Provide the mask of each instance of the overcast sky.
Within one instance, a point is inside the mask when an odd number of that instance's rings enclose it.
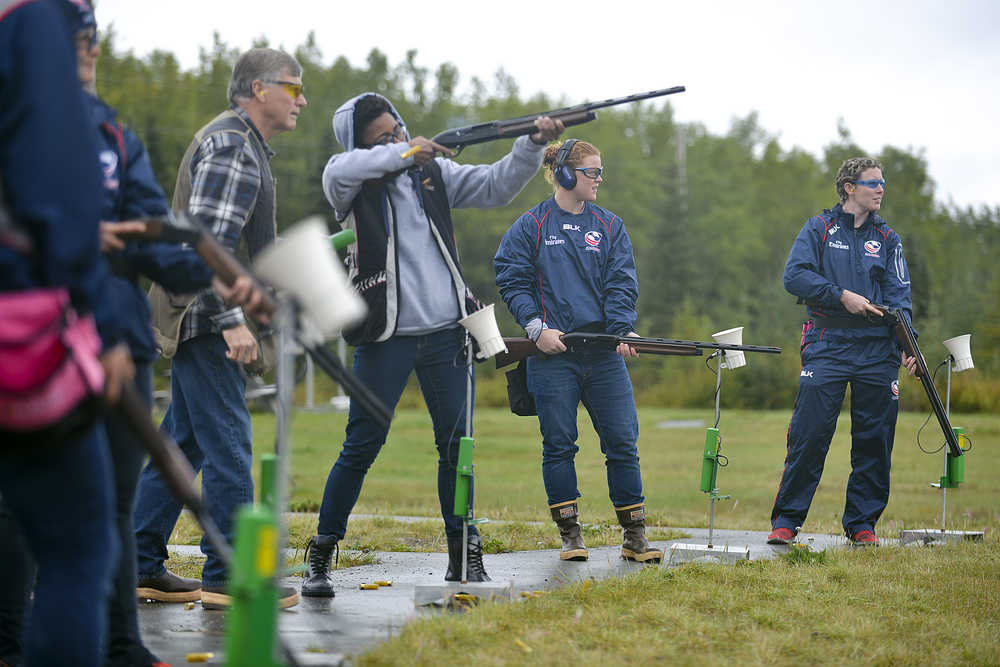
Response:
[[[924,151],[939,201],[963,205],[1000,206],[1000,36],[1000,2],[989,0],[882,0],[873,2],[765,1],[680,2],[589,0],[549,3],[518,0],[439,2],[284,0],[175,0],[166,4],[132,0],[97,0],[99,26],[114,25],[117,47],[142,56],[157,48],[174,52],[185,69],[196,66],[200,48],[211,47],[213,31],[230,47],[246,49],[256,37],[266,36],[272,46],[295,50],[313,30],[327,65],[341,55],[360,68],[371,48],[378,47],[395,66],[410,48],[418,51],[418,64],[432,71],[443,61],[455,63],[461,75],[460,91],[466,91],[472,75],[491,85],[500,66],[518,82],[522,98],[541,91],[573,104],[684,84],[688,91],[671,98],[678,120],[702,122],[712,133],[725,133],[733,119],[757,110],[761,125],[787,149],[795,145],[819,156],[823,146],[835,140],[838,119],[842,117],[857,143],[872,153],[887,144]],[[310,108],[310,112],[329,114],[334,110]],[[440,128],[416,128],[426,135]]]

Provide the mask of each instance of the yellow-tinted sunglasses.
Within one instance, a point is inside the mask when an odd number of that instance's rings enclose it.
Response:
[[[289,81],[279,80],[269,80],[265,82],[282,86],[293,99],[297,100],[299,96],[304,94],[305,89],[303,84]]]

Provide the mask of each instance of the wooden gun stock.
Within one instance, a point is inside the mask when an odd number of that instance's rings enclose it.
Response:
[[[173,225],[162,219],[144,219],[146,227],[144,231],[118,234],[121,238],[129,240],[160,241],[170,243],[189,243],[201,258],[226,285],[231,287],[239,276],[249,276],[253,279],[256,290],[261,294],[261,302],[258,310],[268,315],[274,315],[277,309],[277,304],[267,291],[253,277],[249,270],[244,267],[235,256],[219,243],[215,238],[202,224],[192,217],[181,215],[178,220],[184,225]]]
[[[561,335],[561,340],[569,347],[573,345],[581,345],[605,348],[611,350],[615,349],[619,343],[626,343],[641,353],[674,356],[697,356],[702,354],[701,350],[690,344],[661,341],[654,339],[646,339],[605,334],[571,333]],[[519,361],[529,356],[537,356],[543,358],[549,356],[539,350],[534,342],[526,338],[503,338],[508,351],[495,354],[496,368],[501,368]]]

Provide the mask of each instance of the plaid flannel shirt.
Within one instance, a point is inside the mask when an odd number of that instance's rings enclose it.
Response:
[[[188,209],[206,222],[215,238],[230,251],[235,251],[244,226],[249,221],[261,184],[261,170],[256,161],[253,149],[237,134],[230,132],[218,132],[204,138],[191,159],[192,188]],[[180,331],[180,342],[207,333],[217,333],[246,323],[241,307],[229,308],[211,288],[201,292],[185,316]],[[275,155],[243,109],[237,107],[233,109],[252,128],[261,142],[269,158]]]

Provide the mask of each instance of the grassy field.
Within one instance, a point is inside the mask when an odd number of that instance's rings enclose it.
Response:
[[[484,604],[461,615],[446,614],[408,624],[399,635],[354,659],[356,665],[437,665],[457,662],[480,665],[797,665],[995,665],[1000,663],[1000,544],[994,536],[985,543],[931,548],[901,547],[813,553],[798,551],[777,561],[750,561],[738,566],[691,564],[672,569],[651,567],[624,578],[574,584],[538,597],[510,604]]]
[[[685,527],[708,527],[708,498],[699,491],[700,460],[706,429],[715,419],[711,411],[645,409],[640,410],[640,456],[650,525]],[[536,418],[518,417],[497,408],[476,413],[476,514],[496,520],[549,521],[540,469],[541,447]],[[788,413],[723,410],[720,426],[723,453],[729,457],[729,466],[719,471],[719,489],[734,498],[716,503],[717,528],[766,530],[784,458]],[[355,513],[437,517],[436,458],[429,421],[424,410],[398,410],[389,439],[368,475]],[[927,415],[903,412],[897,427],[890,501],[878,528],[886,535],[896,534],[902,527],[939,527],[942,493],[928,486],[942,475],[942,454],[924,454],[916,446],[916,434]],[[948,492],[948,528],[990,530],[1000,526],[1000,461],[993,456],[1000,441],[1000,417],[991,415],[953,415],[953,424],[965,427],[974,444],[967,456],[965,484]],[[292,426],[293,452],[291,494],[293,509],[317,512],[330,467],[339,453],[347,417],[342,413],[296,413]],[[849,467],[850,437],[849,414],[842,415],[804,531],[838,533]],[[600,525],[615,522],[598,441],[585,411],[581,410],[578,469],[581,521]],[[255,452],[273,451],[274,419],[270,414],[254,414]],[[920,436],[926,450],[944,441],[933,418]],[[702,427],[661,428],[662,422],[702,420]]]
[[[889,547],[816,553],[798,549],[777,561],[756,561],[731,567],[690,564],[671,569],[651,567],[619,580],[586,581],[512,604],[484,604],[457,615],[449,613],[410,622],[400,634],[352,660],[359,665],[436,665],[456,661],[486,665],[723,664],[1000,664],[1000,488],[1000,463],[992,456],[1000,439],[1000,416],[953,415],[953,424],[964,426],[974,445],[966,462],[966,483],[948,494],[948,528],[986,530],[986,543],[941,547]],[[380,517],[354,519],[342,545],[341,568],[373,562],[374,551],[445,551],[436,495],[436,459],[429,422],[423,409],[398,410],[389,440],[367,478],[355,513],[424,516],[429,520],[405,523]],[[536,420],[489,408],[476,414],[476,515],[509,522],[482,525],[486,551],[558,547],[556,532],[549,522],[540,476],[540,444]],[[650,524],[663,527],[707,527],[708,499],[697,489],[704,435],[714,416],[710,411],[640,410],[640,450]],[[788,413],[724,410],[720,428],[729,466],[719,472],[719,489],[734,498],[717,504],[716,527],[765,531],[783,461]],[[891,498],[878,530],[885,537],[895,536],[902,527],[939,527],[942,494],[928,485],[941,475],[942,453],[924,454],[916,447],[916,434],[927,415],[901,414],[895,444]],[[346,416],[298,412],[293,421],[292,502],[295,509],[313,513],[318,507],[328,472],[340,449]],[[581,412],[578,472],[587,545],[612,544],[621,539],[607,493],[605,473],[597,439],[585,413]],[[804,531],[838,533],[849,463],[849,416],[844,414]],[[256,454],[273,450],[274,420],[270,414],[254,415]],[[289,545],[302,546],[315,529],[314,513],[289,520]],[[198,530],[187,520],[179,523],[173,542],[197,543]],[[171,559],[170,567],[196,577],[202,559]],[[941,441],[935,420],[923,430],[921,441],[928,450]],[[665,541],[676,533],[654,527],[651,538]],[[663,422],[702,422],[699,426],[664,428]]]

